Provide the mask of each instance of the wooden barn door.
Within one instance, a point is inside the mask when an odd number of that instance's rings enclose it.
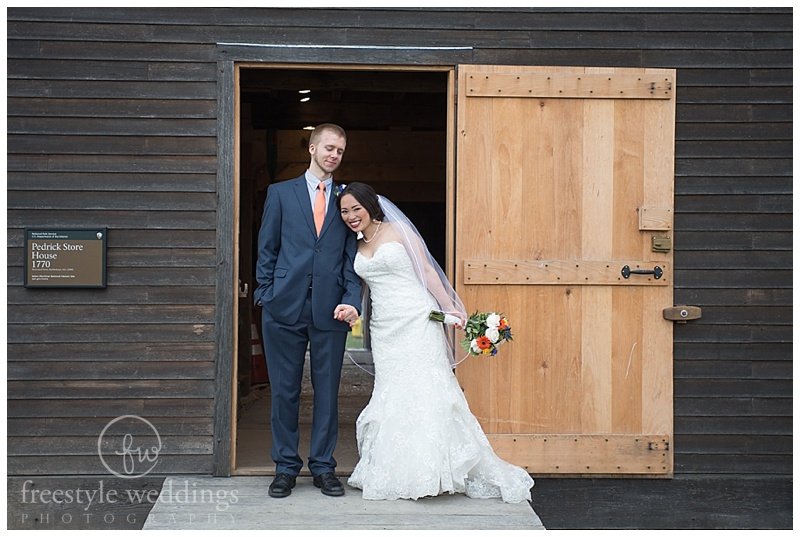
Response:
[[[672,236],[675,70],[489,66],[459,66],[457,95],[456,244],[455,281],[469,311],[496,309],[508,315],[515,339],[494,358],[469,358],[456,369],[470,404],[500,456],[525,467],[533,474],[672,475],[672,322],[663,319],[662,310],[672,306],[672,254],[668,244]]]

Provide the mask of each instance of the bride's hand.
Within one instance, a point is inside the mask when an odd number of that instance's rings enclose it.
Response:
[[[359,316],[358,312],[353,306],[344,304],[340,304],[335,308],[333,317],[337,320],[348,323],[352,327],[357,320]]]
[[[463,330],[466,324],[466,320],[459,315],[445,314],[445,323],[458,329]]]

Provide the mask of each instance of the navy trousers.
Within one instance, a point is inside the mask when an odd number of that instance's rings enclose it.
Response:
[[[313,323],[311,304],[311,292],[309,291],[300,318],[296,325],[285,325],[273,320],[265,307],[262,313],[262,325],[264,337],[264,347],[271,388],[271,400],[272,458],[276,465],[276,473],[298,474],[303,466],[303,461],[299,454],[299,405],[306,350],[310,342],[310,367],[313,390],[313,417],[308,467],[314,476],[335,470],[336,462],[333,456],[338,436],[338,396],[347,332],[318,330]]]

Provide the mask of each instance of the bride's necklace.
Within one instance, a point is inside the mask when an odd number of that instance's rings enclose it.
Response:
[[[375,238],[379,231],[383,220],[379,220],[377,226],[375,233],[371,236],[373,237],[369,239],[367,239],[365,234],[363,234],[363,239],[365,243],[368,243],[375,239]]]

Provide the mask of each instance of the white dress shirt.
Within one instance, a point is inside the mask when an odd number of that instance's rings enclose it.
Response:
[[[314,205],[318,186],[321,182],[325,184],[325,207],[327,212],[328,205],[330,198],[332,182],[332,176],[328,179],[322,181],[311,172],[308,169],[305,173],[305,177],[308,189],[312,212]]]

